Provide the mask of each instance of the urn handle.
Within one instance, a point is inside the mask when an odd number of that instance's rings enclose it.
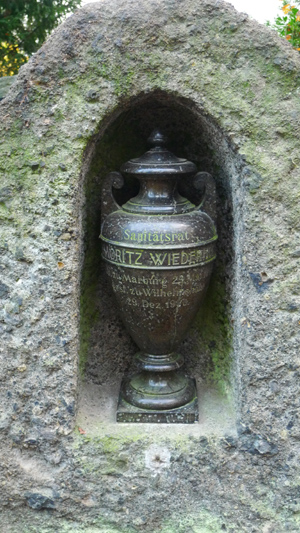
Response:
[[[217,214],[216,211],[216,191],[215,182],[212,176],[207,172],[198,172],[194,178],[193,183],[194,187],[198,190],[204,191],[203,197],[201,202],[196,209],[200,209],[209,215],[213,222],[216,223]]]
[[[101,226],[104,220],[108,215],[114,211],[121,209],[121,207],[116,201],[113,195],[112,188],[113,187],[117,189],[121,189],[124,184],[124,179],[121,173],[114,171],[108,174],[104,179],[102,191],[101,208]]]

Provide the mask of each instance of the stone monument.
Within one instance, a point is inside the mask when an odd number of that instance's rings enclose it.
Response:
[[[1,315],[1,522],[4,532],[166,533],[245,532],[299,532],[299,430],[298,426],[300,301],[299,187],[300,54],[271,30],[235,11],[228,2],[212,0],[147,0],[103,0],[79,10],[58,28],[22,69],[0,106],[2,136],[0,147],[1,274],[0,279]],[[117,424],[115,420],[119,386],[137,348],[121,323],[104,271],[99,238],[102,187],[106,175],[147,151],[146,140],[155,127],[161,129],[169,139],[168,149],[178,157],[194,162],[199,172],[212,174],[215,180],[218,238],[216,260],[205,301],[178,350],[185,357],[187,374],[196,377],[199,394],[199,422],[194,424]],[[115,190],[116,203],[126,202],[139,191],[134,177],[129,179],[123,191]],[[201,201],[201,193],[184,184],[179,193],[197,206]]]

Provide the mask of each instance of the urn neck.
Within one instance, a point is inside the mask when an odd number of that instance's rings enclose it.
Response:
[[[153,147],[140,157],[129,161],[121,166],[120,172],[139,179],[140,185],[140,190],[138,195],[127,202],[123,207],[126,212],[153,214],[178,214],[187,212],[193,210],[195,206],[185,198],[180,195],[177,190],[177,182],[179,178],[183,179],[187,179],[195,176],[197,169],[193,163],[182,158],[179,158],[165,148],[167,140],[158,130],[154,130],[148,140],[149,145]]]
[[[164,176],[160,175],[156,176],[154,175],[148,176],[139,176],[140,188],[138,195],[131,199],[123,205],[123,210],[134,213],[157,214],[178,214],[191,211],[196,207],[191,202],[179,194],[177,188],[178,177]]]

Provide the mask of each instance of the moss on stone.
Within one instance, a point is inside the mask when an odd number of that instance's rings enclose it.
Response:
[[[97,294],[97,279],[94,279],[91,284],[90,274],[95,278],[97,277],[93,273],[93,269],[88,269],[86,262],[84,266],[81,285],[80,308],[80,338],[79,361],[79,370],[82,376],[84,375],[85,366],[87,361],[88,353],[90,344],[91,332],[93,326],[98,318],[97,306],[96,302]]]
[[[177,517],[173,515],[172,520],[166,521],[159,530],[162,533],[185,533],[190,530],[194,533],[223,533],[225,525],[220,518],[207,510],[203,509],[202,511],[195,513],[191,512],[188,516],[183,517],[182,515]]]
[[[229,393],[230,387],[230,377],[231,365],[232,345],[231,341],[232,329],[230,323],[228,304],[229,300],[221,275],[221,267],[219,264],[219,269],[214,272],[204,301],[197,315],[195,323],[193,327],[197,329],[199,337],[199,343],[210,353],[212,364],[212,368],[208,369],[207,380],[217,386],[222,393]]]

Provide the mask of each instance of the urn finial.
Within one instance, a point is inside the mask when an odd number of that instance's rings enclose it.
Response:
[[[154,129],[148,139],[147,142],[151,147],[161,147],[166,146],[166,145],[168,141],[167,137],[163,135],[159,129]]]

